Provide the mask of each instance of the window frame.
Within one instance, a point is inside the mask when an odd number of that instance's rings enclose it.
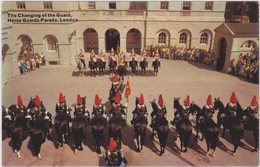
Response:
[[[43,8],[46,10],[52,10],[53,8],[52,1],[43,1]]]
[[[167,36],[164,32],[161,32],[158,36],[158,44],[166,44],[166,40]]]
[[[204,32],[204,33],[201,34],[200,39],[200,44],[206,44],[207,46],[208,42],[208,39],[209,35],[208,34]],[[203,35],[204,35],[204,36],[203,37]]]
[[[205,2],[205,10],[207,10],[212,11],[213,9],[213,1],[207,1],[209,2]]]
[[[188,36],[187,33],[184,32],[180,34],[179,39],[179,44],[187,44],[187,40]],[[183,36],[182,37],[182,35],[183,35]]]
[[[191,10],[191,2],[189,1],[183,1],[183,5],[182,10],[189,11]]]
[[[55,38],[54,37],[51,37],[47,38],[47,51],[50,52],[57,52],[57,42]]]
[[[254,49],[255,51],[256,47],[257,47],[255,42],[251,40],[248,40],[244,42],[240,48],[242,50],[250,50]],[[249,44],[250,42],[250,46]]]
[[[88,4],[88,8],[91,9],[96,9],[95,1],[89,1]]]
[[[26,1],[17,1],[16,4],[16,8],[19,9],[26,9],[25,2]]]
[[[116,10],[116,1],[109,1],[109,9],[114,10]]]
[[[161,1],[160,5],[160,9],[163,10],[168,10],[169,8],[169,2],[167,1]]]

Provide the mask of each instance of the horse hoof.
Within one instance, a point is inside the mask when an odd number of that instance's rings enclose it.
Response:
[[[14,152],[17,153],[17,150],[15,148]]]
[[[233,152],[232,155],[235,156],[236,154],[236,152]]]
[[[215,153],[214,153],[210,156],[215,157]]]
[[[143,151],[144,150],[140,150],[141,154]]]
[[[136,152],[140,152],[139,148],[138,150],[137,148]]]
[[[20,159],[21,157],[21,155],[17,155],[17,158]]]
[[[207,152],[205,156],[208,156],[209,154],[209,152]]]
[[[40,160],[42,159],[41,155],[39,154],[38,153],[37,159]]]
[[[78,153],[77,149],[75,149],[74,152],[76,155]]]

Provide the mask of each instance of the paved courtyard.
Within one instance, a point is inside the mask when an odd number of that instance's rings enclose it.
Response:
[[[149,66],[145,76],[140,76],[140,66],[136,76],[130,76],[129,80],[132,93],[129,97],[129,103],[127,113],[127,120],[128,124],[123,131],[123,147],[128,164],[128,166],[231,166],[258,166],[259,162],[259,153],[254,153],[250,151],[254,148],[255,143],[252,132],[245,131],[245,136],[242,140],[236,156],[232,156],[233,146],[229,133],[226,133],[225,138],[220,137],[217,145],[215,157],[205,156],[206,150],[206,140],[197,142],[192,138],[196,137],[194,128],[190,141],[187,153],[180,154],[178,150],[180,146],[179,138],[175,141],[173,137],[175,133],[175,128],[171,124],[166,146],[166,150],[164,155],[159,157],[158,152],[160,148],[158,138],[153,139],[149,137],[152,132],[148,126],[144,149],[142,153],[136,153],[136,142],[134,138],[134,129],[130,122],[135,105],[135,97],[139,97],[142,92],[149,114],[153,111],[150,102],[155,98],[157,103],[159,94],[162,94],[168,112],[167,117],[169,123],[173,118],[173,97],[180,97],[181,105],[188,94],[191,101],[193,101],[201,107],[206,104],[207,97],[210,93],[214,99],[220,97],[221,101],[225,104],[229,102],[232,92],[235,92],[240,103],[245,109],[250,103],[255,94],[259,100],[259,85],[250,83],[241,78],[229,75],[221,72],[217,72],[213,66],[207,66],[203,64],[193,62],[189,63],[181,60],[169,60],[161,59],[161,66],[157,76],[153,76],[153,70],[151,66],[152,58],[148,58]],[[91,113],[94,102],[95,93],[101,98],[103,103],[109,111],[111,107],[108,99],[109,91],[113,77],[109,75],[109,70],[107,67],[105,76],[90,76],[89,68],[86,72],[84,77],[78,77],[76,65],[60,66],[51,65],[43,67],[25,75],[18,76],[2,87],[2,105],[6,107],[17,103],[17,96],[21,95],[24,104],[27,105],[31,97],[39,96],[46,108],[55,116],[55,105],[58,101],[60,91],[66,96],[67,104],[73,108],[76,103],[77,94],[83,96],[87,96],[87,105]],[[2,131],[2,166],[105,166],[104,158],[105,152],[108,142],[108,129],[106,129],[106,137],[100,155],[95,152],[95,142],[91,132],[91,128],[87,127],[87,136],[83,142],[83,151],[75,155],[70,144],[73,142],[72,136],[69,137],[69,145],[65,144],[62,148],[58,148],[56,143],[57,139],[55,130],[52,130],[51,134],[53,141],[47,140],[42,146],[41,155],[43,160],[38,160],[34,153],[29,136],[24,140],[20,151],[22,158],[17,160],[16,154],[12,151],[12,140],[6,136],[6,131]],[[191,120],[194,124],[195,116],[190,116]],[[126,99],[123,97],[122,103],[126,104]],[[130,68],[128,68],[128,76],[130,73]],[[150,115],[148,120],[150,124]],[[214,118],[216,121],[216,114]]]

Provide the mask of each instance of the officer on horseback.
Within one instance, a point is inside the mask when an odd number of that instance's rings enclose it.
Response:
[[[256,115],[258,112],[257,102],[257,98],[258,97],[254,96],[251,102],[251,105],[247,107],[244,111],[246,117],[256,119],[255,113]]]
[[[115,49],[111,48],[111,52],[109,57],[111,57],[113,61],[117,62],[116,61],[116,56],[114,52],[114,50]]]
[[[156,122],[156,118],[160,116],[163,117],[164,117],[165,114],[167,114],[166,106],[164,104],[162,95],[160,94],[159,96],[158,105],[156,105],[156,107],[152,113],[151,114],[151,124],[148,126],[152,127],[153,127],[153,126]]]
[[[147,54],[145,50],[143,50],[143,55],[142,53],[140,61],[141,62],[145,59],[143,58],[147,58]]]
[[[139,102],[140,103],[136,104],[136,107],[134,111],[132,112],[133,116],[132,120],[131,121],[132,126],[134,123],[134,121],[137,116],[142,114],[143,115],[147,118],[147,114],[148,114],[146,106],[144,103],[144,98],[142,93],[140,96]]]
[[[120,97],[119,93],[116,93],[116,98],[114,103],[112,103],[112,109],[108,112],[111,114],[113,114],[113,116],[121,116],[124,120],[125,118],[125,116],[126,114],[124,110],[125,109],[127,108],[128,103],[125,104],[127,105],[122,105],[120,102]]]
[[[125,158],[124,154],[123,149],[117,148],[115,147],[118,147],[113,138],[111,136],[109,145],[109,149],[106,153],[105,162],[106,162],[106,166],[126,166],[127,162],[127,160]]]
[[[122,68],[126,68],[126,60],[125,62],[126,56],[122,50],[122,53],[120,54],[119,61],[119,67],[120,65],[124,67]]]
[[[105,68],[106,66],[105,54],[104,54],[102,49],[101,48],[101,52],[99,56],[99,57],[102,61],[104,65]]]
[[[237,111],[237,104],[235,92],[232,92],[231,99],[230,97],[230,101],[231,102],[227,103],[225,110],[225,114],[224,112],[221,116],[222,117],[226,116],[224,115],[229,116],[235,116],[235,115]]]
[[[87,118],[88,120],[88,122],[90,122],[90,118],[88,109],[87,108],[83,102],[81,97],[78,93],[77,98],[77,105],[75,105],[74,110],[75,110],[74,115],[75,116],[83,116]]]
[[[80,53],[78,56],[78,57],[83,64],[84,65],[84,69],[86,69],[85,61],[85,57],[82,50],[81,48]]]
[[[89,68],[90,66],[90,62],[92,58],[95,63],[97,62],[96,56],[93,49],[92,50],[90,56],[89,63]]]
[[[112,85],[110,91],[110,98],[109,98],[111,101],[111,97],[120,91],[120,88],[124,87],[124,86],[123,82],[121,82],[119,81],[118,83],[118,79],[116,74],[114,77],[114,82],[112,82]]]
[[[132,53],[130,55],[130,60],[131,62],[133,57],[134,58],[136,62],[137,60],[136,55],[134,51],[134,48],[132,48]]]
[[[71,109],[71,108],[66,105],[65,99],[62,93],[60,93],[59,97],[59,101],[56,105],[55,112],[56,110],[56,115],[61,114],[63,114],[61,113],[68,115],[69,117]],[[71,122],[71,117],[70,120]]]
[[[49,125],[50,129],[52,126],[51,117],[52,115],[47,111],[49,110],[45,110],[42,106],[42,104],[40,100],[38,95],[36,95],[35,100],[35,107],[33,109],[36,117],[42,117],[45,121],[49,121]]]
[[[159,68],[160,66],[160,54],[158,52],[158,48],[156,51],[156,54],[154,54],[154,60],[153,58],[152,68],[154,65],[154,63],[157,59],[159,62]]]
[[[27,109],[23,104],[23,103],[22,99],[20,95],[18,95],[18,98],[16,108],[15,107],[14,111],[10,111],[9,114],[8,113],[5,117],[10,119],[8,120],[15,120],[13,119],[23,116],[21,117],[30,118],[31,120],[31,116],[30,116],[28,111],[29,111],[31,110],[27,110]]]
[[[202,119],[208,117],[208,118],[212,118],[212,117],[214,113],[214,111],[212,103],[212,96],[210,95],[209,94],[207,100],[206,105],[204,105],[201,111],[201,115],[199,115],[199,118]]]
[[[105,122],[107,122],[107,117],[104,110],[105,110],[105,105],[104,107],[101,103],[101,101],[97,93],[95,96],[95,104],[93,106],[92,118],[96,117],[97,116],[102,116],[100,117],[104,118]]]

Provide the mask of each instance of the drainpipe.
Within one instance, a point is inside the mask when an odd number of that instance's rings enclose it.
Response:
[[[146,2],[146,7],[144,13],[145,11],[145,15],[144,28],[144,45],[143,50],[146,45],[146,41],[147,29],[147,16],[148,14],[147,13],[148,9],[147,11],[148,6],[148,2]],[[141,53],[142,55],[142,51],[141,49]]]

